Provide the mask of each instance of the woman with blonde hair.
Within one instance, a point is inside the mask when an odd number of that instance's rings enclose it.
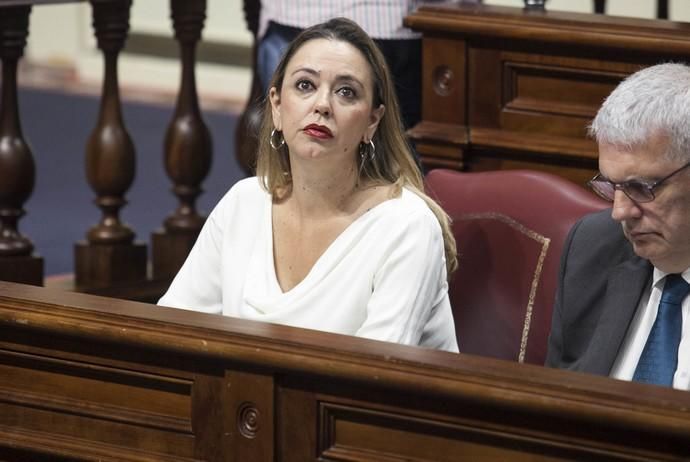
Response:
[[[444,211],[423,193],[423,179],[404,135],[392,80],[380,51],[363,30],[351,20],[336,18],[305,30],[290,45],[273,75],[260,135],[256,177],[245,179],[234,185],[210,215],[190,255],[159,304],[412,345],[457,351],[453,320],[447,292],[447,277],[457,266],[454,240]]]

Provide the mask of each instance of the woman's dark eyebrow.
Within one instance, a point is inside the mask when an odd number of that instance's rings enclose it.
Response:
[[[341,82],[346,82],[354,84],[360,88],[365,88],[361,81],[351,74],[340,74],[336,76],[336,81]],[[306,67],[300,67],[294,70],[290,75],[293,76],[300,72],[305,72],[316,77],[320,77],[320,72],[312,68],[304,66]]]
[[[307,67],[300,67],[295,70],[290,74],[291,76],[296,74],[300,72],[305,72],[307,73],[315,76],[319,76],[321,72],[319,72],[314,69]]]

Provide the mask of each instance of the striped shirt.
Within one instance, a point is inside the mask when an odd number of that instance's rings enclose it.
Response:
[[[406,39],[419,38],[421,35],[403,26],[403,18],[413,11],[421,4],[423,0],[261,0],[261,11],[259,37],[263,36],[270,21],[283,25],[303,29],[328,20],[335,17],[346,17],[358,23],[373,39]]]

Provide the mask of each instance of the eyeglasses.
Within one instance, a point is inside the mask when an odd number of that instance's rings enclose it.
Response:
[[[605,177],[600,173],[591,179],[587,184],[591,189],[601,197],[609,202],[613,202],[616,190],[621,190],[628,198],[637,203],[652,202],[655,198],[654,191],[666,181],[679,172],[690,166],[690,162],[687,163],[663,178],[651,183],[638,180],[632,180],[620,183],[614,183]]]

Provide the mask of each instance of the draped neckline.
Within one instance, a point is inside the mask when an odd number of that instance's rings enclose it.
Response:
[[[355,244],[350,236],[357,233],[366,223],[401,198],[403,194],[407,194],[406,188],[402,188],[400,195],[385,200],[368,209],[344,228],[326,248],[314,263],[303,279],[289,290],[285,291],[281,287],[277,277],[273,244],[274,240],[272,199],[269,195],[265,205],[264,216],[264,225],[268,232],[266,256],[270,261],[265,262],[270,275],[271,293],[286,295],[303,290],[305,286],[311,285],[319,280],[320,276],[336,263],[337,259],[331,258],[332,254],[338,254],[342,248]]]

